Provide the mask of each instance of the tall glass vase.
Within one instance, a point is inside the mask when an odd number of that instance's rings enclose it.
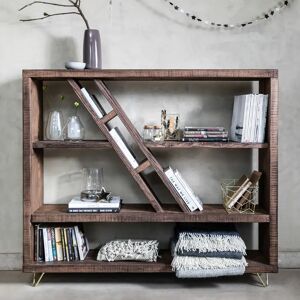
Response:
[[[101,43],[99,30],[91,29],[87,29],[84,34],[83,53],[83,60],[86,64],[86,68],[89,69],[100,69],[102,68],[101,47]]]
[[[49,113],[48,120],[45,133],[46,135],[46,139],[51,140],[63,140],[64,138],[63,129],[64,131],[64,125],[63,116],[61,112],[57,110],[54,110]]]

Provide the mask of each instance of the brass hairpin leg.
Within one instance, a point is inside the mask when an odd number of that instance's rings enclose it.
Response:
[[[265,273],[265,282],[264,279],[262,277],[263,273],[257,273],[255,274],[259,280],[260,283],[262,287],[268,287],[269,283],[268,273]]]
[[[33,277],[32,284],[33,287],[37,287],[40,282],[42,279],[45,273],[41,273],[37,280],[36,279],[36,273],[33,273]]]

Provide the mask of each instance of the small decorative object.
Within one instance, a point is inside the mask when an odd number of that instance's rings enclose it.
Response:
[[[144,128],[143,135],[143,139],[146,141],[152,141],[153,137],[154,126],[150,125],[145,125]]]
[[[57,7],[68,8],[70,9],[70,11],[55,13],[50,13],[44,12],[42,17],[33,18],[25,19],[21,19],[20,21],[24,22],[40,20],[55,16],[68,15],[79,15],[85,23],[86,29],[84,34],[83,53],[83,60],[86,64],[86,68],[91,69],[101,69],[102,64],[101,57],[101,44],[99,31],[95,29],[90,29],[88,21],[82,10],[81,4],[81,0],[68,0],[69,4],[57,3],[48,2],[44,1],[34,1],[20,8],[19,11],[23,10],[26,8],[35,4],[40,4],[53,6]],[[71,10],[75,9],[75,11]]]
[[[51,140],[63,140],[64,138],[63,133],[64,125],[63,116],[61,112],[62,111],[54,110],[49,113],[48,120],[46,128],[46,139]]]
[[[152,262],[156,262],[158,255],[158,246],[159,244],[157,240],[139,240],[130,239],[126,240],[115,240],[107,243],[102,247],[100,249],[97,256],[97,261],[125,261],[130,260]]]
[[[239,212],[237,213],[251,214],[255,213],[255,209],[257,201],[258,187],[258,181],[262,173],[255,171],[254,170],[249,179],[244,175],[238,180],[236,179],[232,179],[224,180],[221,185],[222,190],[223,194],[223,203],[224,207],[228,213],[234,213]]]
[[[80,102],[75,101],[74,104],[76,111],[74,116],[69,117],[66,126],[66,139],[73,140],[80,140],[84,139],[84,128],[78,115],[77,114],[78,109],[80,104],[78,103]]]
[[[162,110],[161,115],[161,123],[164,129],[164,139],[167,140],[178,140],[180,139],[179,124],[179,115],[177,114],[168,114],[167,116],[166,110]]]
[[[190,12],[188,12],[178,5],[172,1],[166,0],[162,0],[174,8],[175,11],[179,12],[187,17],[192,20],[204,25],[209,26],[213,28],[221,28],[230,29],[239,28],[243,28],[250,25],[255,24],[259,22],[268,20],[277,14],[278,14],[283,10],[290,4],[291,0],[281,1],[276,5],[268,10],[267,10],[259,15],[247,20],[246,21],[234,24],[227,23],[223,23],[215,21],[208,20],[202,17]]]
[[[81,200],[84,201],[90,202],[94,202],[102,200],[103,201],[107,201],[107,196],[110,194],[106,192],[103,186],[103,169],[101,168],[84,168],[83,171],[84,179],[83,186],[83,190],[81,193]]]
[[[81,70],[85,69],[86,65],[86,63],[80,62],[75,62],[69,61],[71,62],[66,62],[65,65],[66,69]]]
[[[162,127],[161,125],[155,125],[153,131],[153,140],[154,142],[158,142],[163,141],[164,137]]]

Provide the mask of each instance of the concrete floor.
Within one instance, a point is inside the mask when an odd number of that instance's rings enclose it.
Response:
[[[274,300],[281,299],[285,300],[296,299],[300,300],[300,269],[280,270],[279,274],[272,274],[269,276],[270,286],[266,288],[259,287],[255,277],[248,275],[241,277],[229,277],[216,279],[194,280],[179,280],[170,275],[159,274],[139,275],[132,274],[116,275],[95,274],[81,275],[54,275],[46,274],[40,285],[34,289],[30,284],[31,275],[16,271],[4,271],[0,272],[0,300],[20,299],[25,300],[34,300],[39,299],[48,300],[74,300],[78,299],[83,300],[95,299],[116,300],[124,300],[128,299],[132,300],[141,299],[145,300],[149,299],[162,300],[178,300],[182,299],[187,300],[199,299],[222,300],[262,299],[266,300],[270,299]]]

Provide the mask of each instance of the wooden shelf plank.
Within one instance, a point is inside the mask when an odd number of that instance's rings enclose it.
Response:
[[[42,263],[34,262],[25,264],[23,268],[24,272],[36,272],[55,273],[59,272],[68,273],[129,273],[172,273],[171,264],[172,258],[168,249],[160,252],[160,257],[157,262],[150,263],[148,262],[136,262],[132,261],[114,262],[100,262],[96,260],[97,252],[96,250],[91,250],[84,261],[68,262],[58,262]],[[276,272],[275,267],[268,264],[263,256],[257,251],[251,250],[247,252],[247,258],[248,266],[246,269],[246,273],[267,273]]]
[[[247,81],[278,77],[278,71],[274,69],[158,69],[154,70],[140,69],[114,69],[92,70],[81,70],[83,71],[59,69],[55,70],[23,70],[23,76],[43,80],[63,80],[71,78],[77,79],[88,80],[100,79],[103,80],[133,80],[137,81],[144,80],[163,80],[167,81],[174,80],[178,81],[183,80],[215,80],[213,81],[222,80],[247,80]]]
[[[145,144],[148,148],[153,149],[178,149],[201,148],[226,149],[252,149],[269,148],[267,143],[260,144],[256,143],[242,143],[230,142],[226,143],[204,142],[185,142],[167,141],[162,142],[146,142]],[[37,141],[33,143],[33,149],[47,148],[51,148],[55,149],[60,148],[78,148],[87,149],[91,148],[100,149],[111,149],[112,147],[110,143],[106,140],[85,140],[81,141]]]
[[[83,148],[90,149],[88,148],[94,149],[92,148],[99,149],[110,149],[112,148],[110,143],[106,140],[85,140],[83,141],[37,141],[33,143],[33,147],[34,149],[38,149],[43,148],[41,149],[50,148],[56,149],[61,148],[72,148],[85,149]]]
[[[208,148],[225,149],[223,148],[230,149],[249,149],[268,148],[268,144],[266,143],[248,143],[226,142],[185,142],[169,141],[166,141],[162,142],[146,142],[145,144],[147,147],[152,149],[157,148],[161,149],[165,148],[169,149],[170,148],[182,149],[195,148]]]
[[[234,223],[268,223],[270,219],[268,214],[261,209],[257,209],[256,214],[242,214],[236,213],[228,214],[222,206],[217,204],[204,205],[204,210],[201,212],[186,213],[182,212],[176,204],[169,204],[161,205],[165,212],[154,212],[150,204],[124,204],[121,209],[120,213],[68,213],[67,209],[67,205],[61,204],[44,204],[32,214],[31,222],[36,223],[52,223],[75,222],[141,222],[211,222]]]

